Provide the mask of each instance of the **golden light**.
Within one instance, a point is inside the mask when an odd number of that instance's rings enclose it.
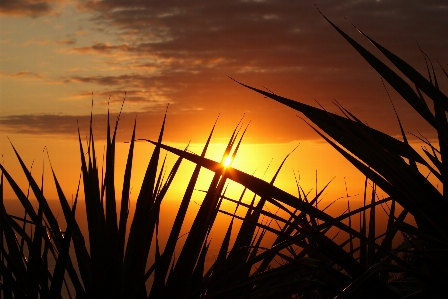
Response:
[[[232,157],[230,155],[228,156],[227,156],[223,163],[225,167],[229,167],[232,161]]]

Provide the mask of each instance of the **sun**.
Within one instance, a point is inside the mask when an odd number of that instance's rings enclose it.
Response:
[[[230,155],[226,157],[223,163],[224,167],[229,167],[232,161],[232,157]]]

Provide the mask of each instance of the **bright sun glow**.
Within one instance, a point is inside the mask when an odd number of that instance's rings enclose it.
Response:
[[[232,157],[231,156],[227,156],[223,163],[225,167],[231,166],[230,165],[232,161]]]

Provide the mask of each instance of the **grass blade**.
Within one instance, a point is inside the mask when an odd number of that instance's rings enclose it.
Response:
[[[157,168],[160,152],[160,145],[165,127],[166,115],[165,115],[160,132],[158,141],[149,162],[141,188],[140,193],[137,199],[136,208],[134,216],[129,233],[123,267],[123,278],[121,294],[121,298],[139,298],[142,296],[147,296],[145,286],[144,278],[146,263],[155,222],[154,217],[158,217],[158,212],[154,213],[158,208],[153,209],[154,199],[154,191]]]
[[[184,194],[173,225],[169,236],[163,253],[161,256],[160,265],[157,270],[155,274],[155,280],[164,282],[167,274],[170,263],[173,258],[176,244],[179,237],[180,232],[191,198],[192,194],[198,178],[201,167],[197,165],[194,170]],[[206,153],[218,119],[217,119],[209,135],[201,155],[201,157],[204,157]],[[161,284],[157,284],[155,288],[151,289],[151,292],[149,298],[153,298],[154,294],[161,292],[158,288]]]
[[[127,222],[129,211],[128,212],[131,173],[133,158],[134,150],[134,146],[136,127],[136,119],[134,125],[132,136],[131,138],[129,151],[126,166],[123,181],[122,197],[121,202],[119,226],[118,230],[117,253],[117,259],[120,265],[122,265],[123,258],[125,245],[125,236],[126,232]]]
[[[75,217],[75,214],[78,197],[78,193],[75,198],[74,205],[73,205],[71,218],[67,225],[66,233],[65,233],[59,253],[56,263],[54,271],[52,276],[51,285],[49,292],[49,298],[58,298],[60,295],[64,278],[64,275],[66,270],[66,266],[69,259],[69,252],[70,242],[72,237],[73,225]],[[79,184],[78,189],[79,191]]]

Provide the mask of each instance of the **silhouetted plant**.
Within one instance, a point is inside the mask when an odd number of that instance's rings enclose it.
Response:
[[[359,290],[367,287],[377,280],[382,280],[387,284],[387,278],[397,272],[402,273],[401,279],[396,279],[388,286],[399,296],[408,296],[414,298],[443,297],[446,292],[442,284],[448,277],[448,218],[446,214],[448,207],[448,151],[448,125],[446,115],[448,108],[448,97],[440,91],[433,65],[425,53],[423,53],[427,66],[429,80],[404,61],[356,28],[367,39],[404,75],[399,75],[340,29],[324,16],[324,17],[356,50],[414,109],[437,132],[438,144],[433,144],[425,138],[420,138],[430,149],[422,148],[426,156],[422,157],[411,147],[399,120],[403,142],[369,127],[344,108],[338,104],[344,117],[249,86],[241,84],[263,95],[301,112],[321,130],[309,124],[312,128],[373,182],[390,196],[391,203],[387,230],[381,242],[377,243],[375,234],[368,233],[369,244],[365,247],[361,246],[359,261],[365,272],[358,277],[352,277],[352,281],[336,298],[344,298],[355,296]],[[443,187],[441,193],[428,179],[428,175],[423,175],[417,164],[424,166],[434,175]],[[392,248],[392,240],[398,232],[405,236],[405,242],[396,248]],[[407,214],[415,218],[416,226],[404,221]],[[396,203],[405,209],[395,217]],[[406,78],[414,84],[413,88],[402,78]],[[433,103],[433,112],[427,104],[427,100]],[[444,74],[448,77],[447,72],[440,66]],[[362,227],[365,233],[366,223]],[[369,228],[375,228],[372,222]],[[372,196],[372,204],[376,200]]]
[[[366,36],[401,72],[415,84],[415,91],[396,73],[329,21],[332,25],[427,122],[438,131],[439,145],[427,143],[431,151],[424,150],[429,163],[410,146],[404,134],[401,141],[367,126],[341,106],[344,117],[242,84],[255,91],[301,112],[320,129],[315,131],[367,176],[363,207],[333,217],[315,206],[327,185],[312,198],[298,184],[298,197],[294,196],[273,186],[282,165],[269,183],[219,162],[205,158],[214,126],[200,156],[162,144],[165,118],[157,142],[151,141],[155,146],[141,186],[126,243],[130,183],[135,141],[135,126],[132,134],[122,188],[120,217],[116,209],[115,176],[115,149],[118,118],[112,135],[108,121],[104,180],[100,179],[91,124],[86,151],[79,137],[82,176],[89,235],[84,237],[74,216],[78,194],[71,209],[54,172],[53,176],[67,226],[63,233],[43,193],[15,149],[17,157],[39,204],[37,211],[2,164],[0,203],[1,264],[1,294],[6,298],[59,298],[64,282],[70,284],[76,298],[378,298],[405,298],[442,297],[445,289],[443,283],[448,276],[448,261],[446,254],[448,241],[447,194],[448,178],[447,165],[447,122],[448,98],[439,90],[434,71],[430,82],[402,60]],[[160,248],[158,232],[160,206],[184,158],[196,164],[182,199],[164,250]],[[174,258],[176,245],[201,168],[212,170],[214,175],[178,257]],[[208,269],[204,267],[210,245],[210,233],[219,212],[231,216],[228,228],[213,265]],[[25,218],[13,217],[6,212],[3,201],[4,177],[27,212]],[[387,232],[380,235],[375,230],[375,207],[389,202]],[[162,179],[166,163],[158,169],[161,148],[179,156],[166,180]],[[223,154],[223,158],[236,155],[245,132],[238,134],[242,124],[238,124]],[[225,196],[225,185],[229,179],[246,187],[238,200]],[[417,163],[426,167],[443,183],[443,193],[439,192],[417,168]],[[339,244],[328,236],[330,228],[336,228],[348,238]],[[223,212],[220,207],[224,200],[238,204],[234,213]],[[260,245],[267,232],[275,234],[275,241],[267,248]],[[282,217],[265,209],[267,203],[276,206],[289,217]],[[243,222],[232,245],[230,240],[235,220]],[[255,194],[250,205],[241,201],[247,189]],[[380,200],[376,198],[376,185],[390,196]],[[434,114],[427,106],[421,91],[434,102]],[[405,235],[405,241],[397,246],[393,246],[397,233]],[[155,253],[153,265],[146,267],[151,247]],[[352,218],[356,215],[360,220],[359,231],[352,227]],[[373,182],[372,193],[368,204],[367,181]],[[57,263],[51,274],[48,265],[49,257]],[[404,221],[407,214],[414,217],[416,226]],[[247,211],[244,217],[238,216],[236,211],[243,206]],[[34,227],[34,235],[28,234],[25,225]],[[148,291],[145,284],[152,275],[153,281]],[[71,241],[76,255],[68,254]],[[283,264],[273,263],[275,258],[282,258]],[[404,210],[396,217],[398,204]],[[355,248],[353,240],[358,240],[359,246]],[[86,246],[86,237],[89,241],[90,251]]]

